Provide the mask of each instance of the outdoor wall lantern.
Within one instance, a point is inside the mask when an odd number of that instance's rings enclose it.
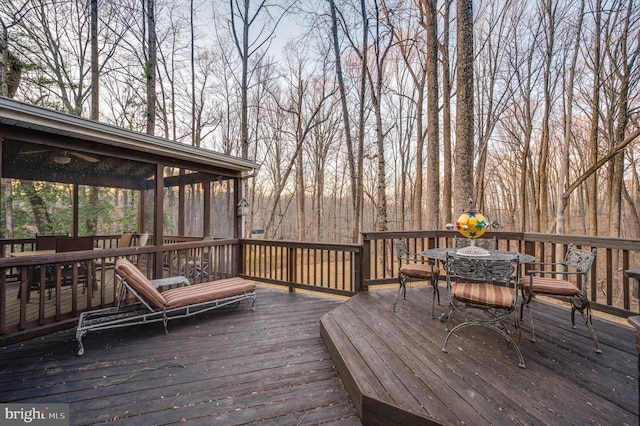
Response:
[[[237,215],[240,217],[248,215],[248,210],[249,204],[246,199],[243,196],[238,203],[237,206]]]

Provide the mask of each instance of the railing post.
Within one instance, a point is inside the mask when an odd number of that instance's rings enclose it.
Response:
[[[371,258],[371,240],[364,238],[360,254],[360,262],[361,266],[360,271],[360,280],[356,287],[356,292],[363,291],[368,291],[368,285],[366,284],[370,278]]]
[[[236,261],[233,267],[236,271],[232,271],[232,276],[238,276],[245,273],[244,267],[245,263],[245,258],[244,249],[245,247],[243,239],[238,239],[238,243],[236,247],[236,255],[235,257]]]
[[[628,318],[628,322],[635,328],[636,334],[636,346],[639,356],[637,366],[638,364],[638,379],[639,389],[640,387],[640,316],[633,316]],[[640,403],[640,397],[639,399],[639,405]]]
[[[288,264],[287,270],[288,276],[288,282],[295,282],[297,275],[297,251],[296,247],[289,247],[287,250],[288,254],[287,256],[288,260],[287,264]],[[288,291],[292,293],[295,292],[295,288],[290,285]]]

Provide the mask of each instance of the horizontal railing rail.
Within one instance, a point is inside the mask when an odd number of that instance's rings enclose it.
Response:
[[[406,240],[410,251],[417,252],[436,247],[451,247],[457,232],[441,230],[435,231],[397,231],[364,233],[362,245],[243,239],[206,240],[191,238],[169,238],[172,243],[161,246],[150,245],[115,249],[117,236],[106,236],[98,241],[96,250],[33,256],[0,258],[0,341],[4,343],[7,337],[33,330],[67,324],[85,310],[111,306],[116,303],[117,289],[112,266],[117,257],[126,257],[136,264],[149,278],[183,275],[194,283],[236,276],[286,287],[291,291],[301,289],[347,296],[376,286],[397,284],[398,267],[393,249],[393,242],[402,239]],[[640,312],[635,281],[626,276],[624,270],[640,268],[640,240],[549,234],[506,232],[486,232],[485,237],[497,237],[499,249],[517,251],[532,255],[540,262],[561,261],[570,243],[586,250],[597,249],[597,257],[590,273],[589,297],[594,309],[625,318]],[[5,252],[35,250],[29,239],[2,242]],[[87,274],[86,264],[91,265]]]
[[[349,244],[309,243],[289,241],[280,241],[245,239],[241,241],[242,253],[242,277],[262,282],[287,286],[292,291],[297,288],[342,295],[351,295],[360,290],[361,274],[361,246]]]

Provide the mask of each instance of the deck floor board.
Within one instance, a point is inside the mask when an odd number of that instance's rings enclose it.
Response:
[[[530,328],[525,314],[520,344],[527,368],[519,369],[514,348],[492,330],[476,327],[464,329],[451,339],[448,354],[441,351],[446,334],[443,323],[430,317],[431,289],[426,286],[411,286],[405,300],[399,300],[396,313],[391,310],[396,290],[377,290],[358,294],[347,301],[259,286],[255,312],[243,307],[169,322],[168,335],[159,323],[133,328],[90,333],[84,338],[86,353],[80,358],[72,329],[0,348],[0,367],[4,373],[0,391],[1,402],[26,402],[69,403],[72,425],[87,425],[108,422],[127,424],[175,424],[187,421],[193,425],[258,423],[265,425],[360,425],[359,413],[367,424],[638,424],[638,359],[633,328],[599,318],[593,320],[604,353],[596,355],[587,329],[578,317],[578,329],[571,329],[568,309],[535,301],[533,310],[538,342],[529,342]],[[447,310],[444,303],[436,307],[437,315]]]
[[[248,311],[246,301],[237,308],[168,322],[168,335],[160,323],[122,329],[90,333],[83,338],[86,353],[78,358],[74,331],[70,330],[0,348],[0,366],[4,374],[0,387],[0,402],[19,402],[69,403],[71,425],[87,425],[105,422],[146,425],[177,424],[185,420],[192,424],[299,424],[360,425],[360,421],[319,334],[320,317],[344,302],[339,299],[300,293],[290,294],[286,291],[258,285],[255,311]]]
[[[520,346],[527,368],[519,368],[515,348],[494,331],[483,327],[463,328],[450,339],[448,353],[441,352],[446,334],[444,323],[430,317],[432,288],[425,286],[415,286],[408,289],[407,298],[398,301],[396,312],[391,309],[396,291],[382,290],[358,294],[323,318],[321,324],[323,339],[338,349],[330,351],[348,390],[359,389],[358,380],[366,380],[364,396],[353,398],[356,409],[366,419],[365,407],[356,405],[363,400],[377,400],[376,413],[388,412],[386,424],[393,424],[393,413],[403,410],[418,417],[403,424],[638,424],[638,357],[633,329],[629,326],[594,317],[594,325],[604,353],[596,354],[588,330],[580,318],[576,318],[577,329],[571,329],[569,309],[539,301],[532,302],[537,342],[530,342],[530,325],[527,317],[520,323],[522,332]],[[367,371],[377,377],[362,377],[362,365],[374,366]],[[436,317],[447,310],[445,303],[436,307]],[[372,387],[367,384],[376,381],[384,386]]]

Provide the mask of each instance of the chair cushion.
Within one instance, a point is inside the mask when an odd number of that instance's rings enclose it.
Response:
[[[581,290],[573,283],[567,280],[544,277],[533,277],[533,292],[539,294],[544,294],[564,296],[574,296],[580,294]],[[530,276],[527,276],[520,278],[520,284],[525,291],[528,292],[530,285]]]
[[[514,304],[514,290],[509,288],[491,284],[479,283],[452,283],[451,288],[451,297],[466,303],[475,303],[485,305],[496,308],[511,308]]]
[[[406,276],[414,278],[430,279],[432,276],[432,266],[427,264],[411,263],[406,264],[400,268],[400,273]],[[439,269],[433,265],[433,275],[439,275]]]
[[[157,290],[140,270],[128,260],[123,258],[116,259],[115,268],[118,275],[123,279],[137,292],[153,306],[159,309],[163,309],[166,303],[166,301],[162,294]]]
[[[173,308],[191,305],[244,294],[255,292],[255,285],[241,278],[231,278],[222,280],[197,284],[168,290],[161,294],[166,299],[166,308]]]

